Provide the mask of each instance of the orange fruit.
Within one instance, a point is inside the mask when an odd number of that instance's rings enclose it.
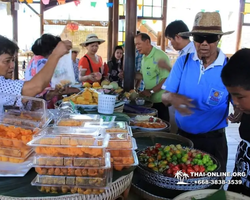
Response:
[[[94,88],[101,87],[99,83],[100,82],[94,82],[92,85]]]

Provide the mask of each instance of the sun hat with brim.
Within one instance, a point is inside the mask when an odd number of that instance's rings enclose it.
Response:
[[[79,53],[80,52],[80,48],[76,47],[74,47],[70,50],[73,52],[78,52]]]
[[[101,39],[98,38],[96,34],[89,34],[86,39],[86,41],[85,41],[79,45],[84,46],[85,46],[90,43],[99,42],[97,43],[101,44],[105,42],[105,40]]]
[[[184,32],[177,34],[181,36],[186,36],[186,37],[194,35],[214,34],[221,35],[227,35],[233,33],[234,31],[223,32],[222,30],[221,19],[220,14],[217,12],[198,12],[195,18],[193,27],[192,31],[188,32]]]

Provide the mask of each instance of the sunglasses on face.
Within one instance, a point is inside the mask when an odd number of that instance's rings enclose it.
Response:
[[[198,43],[202,43],[206,40],[207,43],[213,43],[219,40],[219,39],[218,35],[193,35],[193,40]]]

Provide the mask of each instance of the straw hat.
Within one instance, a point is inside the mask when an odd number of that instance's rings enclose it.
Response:
[[[100,44],[104,43],[106,41],[102,39],[99,39],[96,34],[89,34],[86,39],[86,41],[85,41],[79,45],[84,46],[85,46],[90,43],[97,42]]]
[[[74,47],[70,50],[73,52],[74,51],[78,53],[80,52],[80,48],[73,46]]]
[[[194,22],[193,28],[192,31],[188,32],[183,32],[178,34],[178,35],[183,36],[188,36],[202,34],[210,34],[225,35],[233,33],[235,31],[223,32],[222,33],[221,19],[220,14],[217,12],[199,12],[196,16]]]

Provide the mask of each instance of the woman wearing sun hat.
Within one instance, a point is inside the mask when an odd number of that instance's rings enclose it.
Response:
[[[92,83],[97,81],[100,82],[103,77],[107,77],[108,75],[108,69],[107,65],[103,64],[102,58],[96,54],[99,48],[99,45],[105,42],[105,40],[101,39],[98,38],[96,34],[89,34],[84,42],[79,44],[87,49],[87,53],[81,58],[78,65],[79,69],[79,81],[82,82],[87,82]]]
[[[220,14],[216,12],[201,12],[196,15],[193,28],[191,32],[178,33],[182,36],[193,36],[196,51],[178,58],[169,76],[166,81],[162,86],[167,92],[162,95],[162,101],[167,104],[172,104],[176,111],[175,116],[178,128],[178,134],[179,134],[192,140],[194,144],[194,148],[199,149],[211,154],[217,158],[221,165],[221,171],[226,172],[227,157],[228,151],[227,142],[225,134],[225,127],[227,127],[227,120],[229,108],[229,94],[221,80],[221,72],[228,60],[226,56],[217,46],[222,35],[230,34],[234,31],[226,32],[222,31]]]

